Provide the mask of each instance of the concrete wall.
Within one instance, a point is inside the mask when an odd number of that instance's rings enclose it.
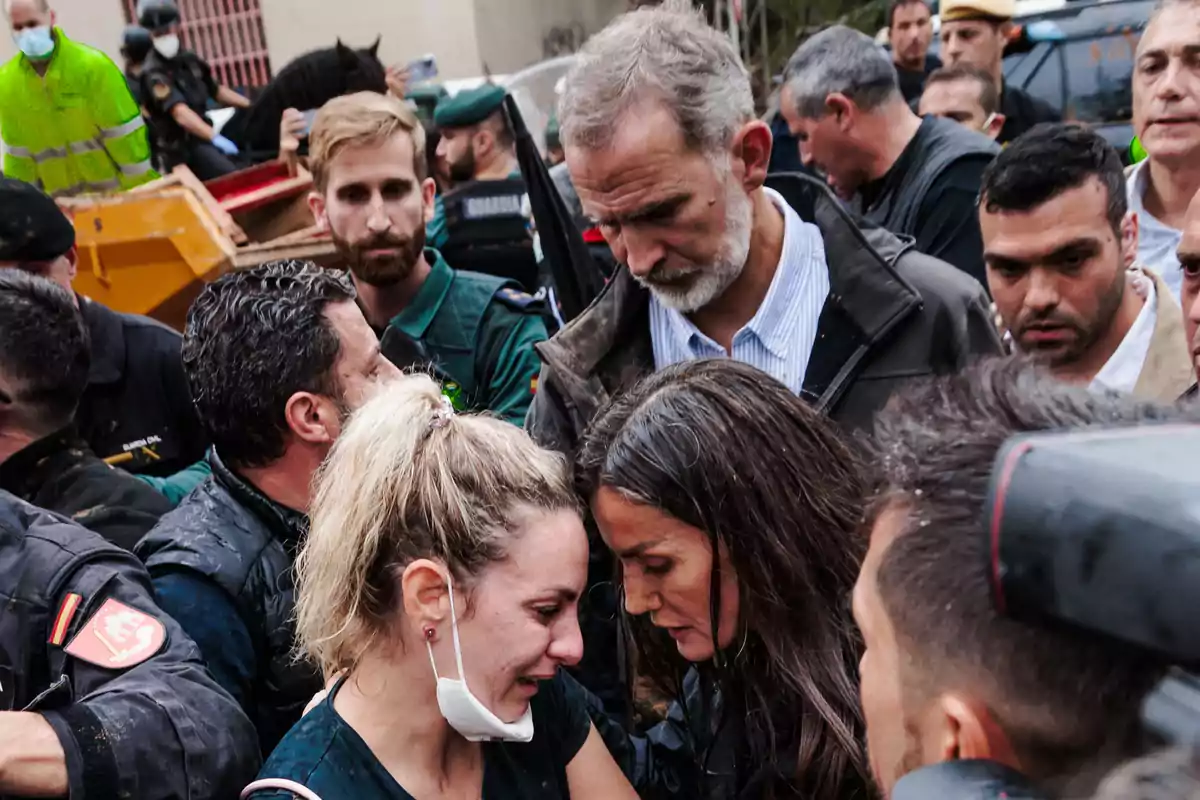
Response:
[[[68,37],[101,50],[108,54],[117,64],[121,64],[119,53],[123,31],[126,24],[125,12],[120,0],[50,0],[50,5],[57,15],[57,21]],[[8,28],[7,19],[3,19],[5,28],[0,33],[0,60],[7,61],[17,53]]]
[[[475,0],[477,30],[487,33],[479,38],[480,59],[495,73],[511,73],[551,56],[573,51],[582,40],[599,30],[628,7],[627,0]]]
[[[276,72],[295,57],[311,50],[332,46],[337,37],[355,47],[367,46],[382,34],[380,56],[385,64],[404,63],[428,53],[436,55],[442,76],[446,78],[474,77],[482,73],[473,0],[261,0],[266,36],[272,67]]]

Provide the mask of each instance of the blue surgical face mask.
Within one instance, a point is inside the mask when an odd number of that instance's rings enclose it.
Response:
[[[34,59],[42,59],[51,55],[55,49],[55,44],[51,29],[48,25],[30,28],[26,28],[17,33],[13,33],[13,39],[19,50],[29,58]]]

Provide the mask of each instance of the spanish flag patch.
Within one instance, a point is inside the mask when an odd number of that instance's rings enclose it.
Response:
[[[532,394],[536,395],[538,389],[539,381],[539,376],[534,376],[531,380],[530,389]]]
[[[51,630],[49,644],[60,647],[65,640],[74,616],[80,605],[82,598],[79,594],[68,593],[62,603]]]

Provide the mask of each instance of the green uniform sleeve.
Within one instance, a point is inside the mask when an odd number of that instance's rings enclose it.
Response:
[[[161,478],[143,475],[136,476],[164,495],[174,505],[178,505],[185,497],[211,474],[211,468],[206,460],[202,460],[169,477]]]
[[[533,346],[549,338],[542,316],[534,311],[520,311],[494,300],[484,320],[480,336],[480,346],[476,354],[476,374],[483,377],[479,384],[476,405],[515,425],[522,426],[536,391],[541,362]]]
[[[427,246],[438,249],[444,246],[448,238],[448,232],[442,195],[438,193],[435,197],[434,217],[426,226],[426,236]]]

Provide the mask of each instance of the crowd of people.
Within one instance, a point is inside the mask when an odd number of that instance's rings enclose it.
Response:
[[[832,26],[801,43],[781,76],[780,113],[804,170],[778,173],[772,124],[757,118],[749,74],[730,41],[683,0],[632,10],[588,40],[563,83],[556,121],[563,189],[620,264],[591,306],[563,326],[514,281],[466,270],[445,252],[447,184],[521,181],[503,89],[490,85],[438,101],[428,120],[395,92],[347,92],[312,116],[283,113],[280,157],[308,160],[313,216],[337,246],[339,268],[286,260],[219,276],[192,302],[183,334],[75,294],[75,228],[50,195],[75,174],[140,181],[149,151],[137,104],[110,108],[93,147],[48,154],[10,115],[8,74],[46,77],[95,52],[69,42],[42,0],[5,0],[21,52],[0,74],[0,131],[7,147],[0,196],[0,588],[0,797],[143,798],[458,798],[930,800],[1197,797],[1200,759],[1188,748],[1159,752],[1143,730],[1142,703],[1172,667],[1159,655],[1099,635],[1008,618],[991,597],[985,509],[996,455],[1017,434],[1200,422],[1196,378],[1200,346],[1200,7],[1195,0],[1161,0],[1139,41],[1132,89],[1134,126],[1149,158],[1129,168],[1096,131],[1062,121],[1001,79],[999,61],[1014,12],[1003,0],[943,0],[940,33],[946,66],[927,56],[931,11],[919,0],[895,0],[890,12],[892,54],[850,27]],[[181,54],[169,4],[146,3],[152,47],[140,83],[194,140],[210,134],[164,65]],[[212,166],[223,147],[212,138],[172,157]],[[228,92],[183,66],[213,96]]]

